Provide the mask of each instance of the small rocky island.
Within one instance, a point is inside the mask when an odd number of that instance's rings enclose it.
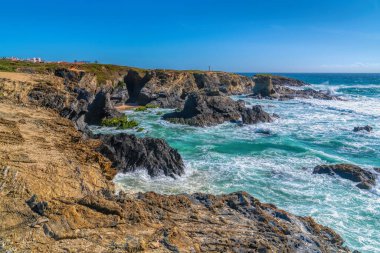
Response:
[[[156,105],[167,108],[177,108],[179,112],[163,116],[166,119],[185,124],[204,126],[239,120],[246,124],[271,121],[273,117],[257,106],[248,109],[242,102],[229,99],[228,94],[251,94],[256,84],[254,79],[224,72],[206,72],[145,70],[109,65],[82,66],[82,70],[70,67],[42,64],[35,68],[15,64],[10,68],[13,72],[1,73],[0,90],[0,251],[11,252],[227,252],[350,252],[341,237],[330,228],[320,225],[310,217],[301,217],[264,203],[245,192],[238,192],[217,196],[203,193],[170,195],[162,195],[152,192],[134,194],[117,190],[112,180],[117,173],[144,170],[151,176],[164,175],[175,178],[184,174],[186,170],[180,154],[163,140],[149,137],[139,138],[129,134],[109,135],[93,135],[88,126],[93,124],[98,125],[107,120],[111,125],[115,122],[120,126],[134,126],[115,109],[115,105],[130,103],[141,105]],[[274,84],[274,93],[269,89],[269,96],[278,92]],[[204,94],[210,91],[219,91],[214,94]]]

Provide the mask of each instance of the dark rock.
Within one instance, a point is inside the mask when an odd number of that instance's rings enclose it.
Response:
[[[29,100],[36,103],[40,106],[60,111],[61,110],[65,107],[66,98],[65,94],[53,87],[46,85],[39,85],[35,87],[28,93]]]
[[[273,121],[270,115],[262,109],[262,106],[258,105],[256,105],[251,108],[244,108],[241,115],[242,115],[242,122],[245,124],[256,124],[260,122],[271,122]]]
[[[174,112],[163,115],[163,119],[167,120],[174,123],[186,124],[194,126],[210,126],[220,124],[226,121],[238,121],[241,117],[241,112],[245,109],[244,102],[237,102],[226,96],[208,96],[204,94],[196,93],[191,93],[188,97],[185,103],[183,110],[179,112]]]
[[[256,133],[267,135],[270,135],[271,133],[270,129],[256,129],[255,132]]]
[[[257,75],[254,77],[255,85],[253,91],[252,97],[259,99],[263,98],[272,99],[278,99],[284,101],[291,99],[298,98],[314,98],[318,99],[327,100],[339,99],[339,98],[328,93],[328,91],[318,91],[306,86],[310,85],[302,81],[290,78],[280,76],[268,75]]]
[[[27,205],[31,208],[31,210],[39,214],[40,215],[44,215],[45,212],[48,206],[48,203],[43,201],[41,202],[37,202],[37,196],[35,195],[33,195],[30,199],[26,201]]]
[[[89,124],[98,125],[100,124],[102,119],[106,118],[121,117],[122,113],[119,112],[115,109],[113,104],[110,99],[110,93],[103,91],[99,91],[96,95],[93,101],[88,107],[88,111],[85,116],[85,122]]]
[[[253,89],[253,95],[261,96],[263,97],[267,97],[273,95],[275,92],[273,88],[272,79],[272,77],[270,76],[256,76],[254,80],[255,80],[255,85]]]
[[[184,175],[184,163],[179,153],[168,145],[165,141],[161,139],[145,137],[146,138],[137,138],[136,136],[122,133],[123,134],[111,135],[104,135],[96,136],[103,142],[97,150],[112,161],[114,167],[123,172],[131,172],[142,169],[147,170],[148,174],[153,177],[154,176],[164,175],[174,177]]]
[[[334,165],[320,165],[315,167],[312,174],[327,174],[332,176],[337,175],[345,179],[358,183],[356,186],[362,189],[369,189],[376,184],[376,175],[369,171],[363,169],[358,166],[349,164],[338,164]]]
[[[360,127],[354,127],[353,131],[355,132],[364,131],[370,132],[374,129],[370,126],[368,125]]]
[[[59,68],[54,71],[54,75],[60,77],[62,77],[64,80],[65,84],[72,82],[79,83],[85,74],[85,72],[81,71],[74,71],[64,68]]]
[[[212,90],[219,91],[226,95],[237,94],[247,94],[252,91],[253,81],[251,78],[234,74],[221,72],[200,72],[182,71],[158,70],[142,71],[130,70],[124,79],[129,95],[128,103],[135,103],[139,105],[153,104],[165,108],[182,108],[188,94],[208,90]]]
[[[380,168],[374,168],[374,170],[378,173],[380,173]]]

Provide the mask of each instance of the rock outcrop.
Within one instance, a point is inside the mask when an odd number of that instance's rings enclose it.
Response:
[[[262,122],[272,122],[273,120],[270,114],[264,111],[261,105],[256,105],[251,108],[245,108],[243,109],[241,114],[242,118],[242,122],[245,124],[256,124]]]
[[[102,135],[96,136],[103,142],[97,150],[102,154],[113,162],[113,166],[120,172],[132,172],[138,170],[146,170],[151,177],[156,176],[163,175],[175,178],[184,174],[184,163],[179,153],[168,145],[165,141],[161,139],[145,137],[146,138],[139,138],[133,135],[121,133],[122,134],[110,135]]]
[[[254,124],[260,122],[271,122],[272,120],[269,114],[262,110],[261,106],[255,106],[251,109],[245,107],[244,101],[235,101],[229,97],[222,95],[218,92],[214,93],[193,93],[188,96],[185,104],[183,110],[170,113],[163,115],[163,119],[164,119],[173,123],[185,124],[193,126],[211,126],[223,123],[223,122],[228,121],[237,122],[242,118],[243,123],[248,124]]]
[[[254,78],[255,83],[252,96],[256,98],[260,98],[279,99],[284,100],[298,98],[313,98],[326,100],[339,99],[339,98],[330,94],[326,91],[318,91],[308,87],[308,84],[302,81],[290,78],[280,76],[268,75],[256,75]]]
[[[354,127],[353,131],[355,132],[364,131],[371,132],[373,129],[374,128],[368,125],[367,125],[365,126]]]
[[[253,80],[247,77],[229,73],[221,72],[203,72],[162,70],[140,71],[136,71],[130,70],[124,79],[129,93],[129,103],[135,103],[139,105],[145,105],[149,103],[165,108],[182,108],[187,95],[193,92],[215,90],[227,95],[238,94],[246,94],[252,92]]]
[[[344,244],[341,237],[329,228],[318,224],[312,218],[293,215],[270,204],[265,204],[244,192],[240,192],[218,196],[198,193],[199,194],[162,195],[151,192],[135,194],[120,192],[115,195],[115,186],[112,180],[116,173],[111,161],[96,151],[103,143],[98,139],[83,139],[82,134],[76,130],[70,120],[60,117],[58,113],[48,109],[13,102],[6,97],[0,101],[0,250],[7,252],[180,252],[321,252],[351,252]]]
[[[334,165],[320,165],[315,167],[312,174],[327,174],[331,176],[337,175],[342,178],[358,183],[356,186],[361,189],[370,189],[376,184],[376,180],[377,176],[373,173],[362,168],[358,166],[349,164],[338,164]]]

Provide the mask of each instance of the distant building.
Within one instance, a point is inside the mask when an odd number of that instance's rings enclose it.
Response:
[[[34,63],[41,63],[44,61],[40,58],[38,57],[34,57],[27,60]]]

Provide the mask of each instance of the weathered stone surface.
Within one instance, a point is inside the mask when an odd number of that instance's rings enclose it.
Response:
[[[318,91],[306,86],[310,85],[302,81],[290,78],[280,76],[268,75],[256,75],[254,78],[255,84],[252,96],[256,98],[272,98],[276,99],[285,100],[297,98],[310,98],[321,99],[326,100],[339,99],[339,98],[330,94],[326,91]]]
[[[119,117],[123,115],[115,109],[113,104],[110,99],[110,93],[103,91],[99,91],[96,95],[92,103],[88,105],[88,111],[85,116],[85,122],[91,125],[98,125],[100,124],[102,119],[107,118]]]
[[[358,166],[349,164],[338,164],[334,165],[320,165],[315,167],[312,174],[327,174],[332,176],[336,175],[342,178],[347,179],[356,183],[359,183],[355,186],[362,189],[369,189],[376,184],[376,175],[371,172],[364,169]]]
[[[242,122],[245,124],[256,124],[262,122],[272,122],[273,120],[269,113],[265,112],[262,107],[263,106],[257,105],[256,105],[251,108],[244,108],[244,109],[241,114],[242,118]]]
[[[165,141],[161,139],[145,137],[146,138],[139,138],[133,135],[126,134],[122,133],[123,134],[111,135],[101,135],[97,137],[103,142],[97,150],[113,162],[113,166],[121,172],[130,172],[138,170],[146,170],[150,176],[155,176],[164,175],[174,177],[180,176],[184,174],[184,164],[180,155],[177,151],[169,146]]]
[[[54,111],[27,105],[14,104],[7,100],[0,100],[0,123],[2,131],[0,142],[6,145],[0,145],[0,249],[4,251],[19,252],[124,252],[130,251],[161,252],[297,252],[351,252],[343,244],[342,238],[330,229],[316,223],[312,218],[296,216],[279,209],[273,205],[263,203],[246,193],[241,192],[218,196],[205,194],[162,195],[151,192],[136,194],[120,192],[116,194],[112,179],[117,171],[111,167],[111,162],[95,150],[102,145],[100,140],[88,139],[81,139],[82,134],[77,131],[69,120],[61,117]],[[33,204],[44,202],[48,203],[48,207],[35,209],[43,212],[44,217],[30,208],[26,202],[32,194],[36,194],[40,200],[32,199]],[[8,158],[20,156],[20,152],[26,153],[21,157],[32,157],[26,163]]]
[[[163,115],[163,119],[167,120],[174,123],[186,124],[194,126],[210,126],[220,124],[226,121],[238,121],[241,117],[241,111],[245,110],[244,102],[237,102],[226,96],[217,95],[215,96],[209,96],[205,94],[195,93],[191,93],[188,97],[184,106],[183,110],[179,112],[174,112]]]
[[[373,129],[371,126],[367,125],[366,126],[354,127],[353,131],[355,132],[364,131],[371,132]]]
[[[263,97],[267,97],[272,95],[275,93],[272,82],[272,77],[270,76],[256,76],[254,80],[255,80],[255,84],[253,90],[253,94],[255,95],[259,95]]]
[[[136,103],[140,105],[145,105],[149,103],[165,108],[182,108],[187,95],[193,92],[212,90],[216,90],[228,95],[235,94],[247,94],[252,91],[253,83],[252,79],[244,76],[222,72],[204,72],[152,70],[150,71],[138,71],[130,70],[124,79],[129,93],[129,103]]]
[[[244,101],[235,101],[229,97],[222,95],[218,92],[209,92],[207,93],[193,93],[189,95],[182,111],[170,113],[163,115],[163,119],[167,120],[173,123],[186,124],[194,126],[211,126],[220,124],[226,121],[230,121],[234,122],[242,120],[243,124],[255,124],[261,122],[271,122],[272,120],[269,114],[264,111],[261,106],[254,106],[251,108],[246,108]]]

